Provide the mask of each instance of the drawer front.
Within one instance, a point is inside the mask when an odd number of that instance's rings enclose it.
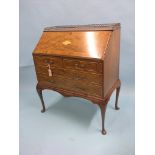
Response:
[[[74,59],[70,59],[64,58],[63,60],[63,64],[64,68],[69,68],[79,70],[87,71],[96,72],[100,72],[101,74],[102,70],[102,65],[97,62],[88,60],[82,60]]]
[[[63,77],[64,75],[67,79],[67,77],[73,80],[78,81],[92,83],[100,85],[102,84],[102,75],[100,74],[96,74],[89,72],[91,73],[82,71],[68,70],[64,70]]]
[[[49,64],[52,68],[53,67],[63,68],[76,70],[89,71],[93,73],[102,73],[103,69],[102,68],[102,63],[100,62],[88,60],[83,60],[67,58],[63,58],[54,56],[34,55],[34,61],[36,66],[44,67],[48,67]]]
[[[91,95],[102,97],[102,87],[97,85],[90,85],[89,83],[75,82],[75,81],[71,84],[70,89],[71,91],[72,89],[72,91],[81,93]]]
[[[37,76],[39,81],[41,82],[42,81],[50,82],[52,85],[54,87],[66,89],[67,87],[66,88],[66,84],[63,79],[62,81],[62,78],[56,77],[49,77],[44,74],[38,74]]]
[[[42,74],[37,74],[38,80],[41,81],[46,81],[50,82],[53,87],[60,88],[68,90],[75,92],[80,93],[97,96],[101,97],[102,95],[102,86],[97,85],[93,84],[88,83],[90,82],[77,81],[64,78],[66,77],[60,77],[54,76],[50,77],[45,75],[47,74],[40,73]]]
[[[52,76],[56,77],[57,76],[63,77],[67,79],[75,80],[83,82],[87,82],[96,84],[101,85],[102,85],[102,75],[100,74],[95,74],[90,72],[86,72],[80,71],[70,70],[58,68],[51,68]],[[44,76],[49,77],[48,67],[38,66],[36,66],[36,70],[38,74],[44,74]]]
[[[37,66],[46,67],[48,67],[49,63],[51,65],[49,66],[56,67],[62,67],[62,58],[58,57],[48,56],[34,56],[34,61]]]
[[[45,74],[48,78],[49,74],[49,70],[48,72],[49,66],[48,65],[46,66],[36,65],[35,67],[37,74]],[[52,76],[63,76],[65,72],[64,69],[60,68],[52,67],[50,64],[50,69],[52,73]]]
[[[101,97],[102,95],[103,82],[102,77],[103,75],[101,74],[102,70],[102,65],[98,62],[87,60],[83,60],[75,59],[65,58],[50,56],[43,56],[34,55],[34,59],[36,72],[37,74],[37,78],[39,82],[43,81],[47,81],[50,82],[53,87],[69,90],[76,93],[80,93],[88,95],[98,96]]]

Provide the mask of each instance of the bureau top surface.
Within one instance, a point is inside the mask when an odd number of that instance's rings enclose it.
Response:
[[[33,52],[35,54],[45,54],[62,56],[73,57],[93,58],[100,59],[104,59],[104,56],[113,30],[119,27],[119,24],[103,25],[99,24],[101,25],[96,25],[66,26],[58,26],[45,28],[43,33],[38,43]]]

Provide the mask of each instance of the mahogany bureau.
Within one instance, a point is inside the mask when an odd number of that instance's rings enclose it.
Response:
[[[119,66],[120,44],[120,23],[114,24],[103,24],[62,26],[49,27],[45,28],[41,37],[38,43],[33,52],[33,56],[37,78],[38,82],[36,88],[41,101],[43,107],[42,112],[45,112],[45,106],[42,94],[42,90],[46,89],[50,89],[58,92],[65,96],[75,96],[84,98],[89,100],[96,104],[100,107],[102,119],[102,134],[106,134],[106,129],[105,131],[104,124],[106,107],[112,93],[116,88],[116,94],[115,109],[118,110],[118,99],[120,88],[121,83],[119,79]]]

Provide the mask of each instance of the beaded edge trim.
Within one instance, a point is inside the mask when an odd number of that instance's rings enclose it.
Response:
[[[115,23],[111,24],[98,24],[82,25],[69,25],[59,26],[47,27],[43,30],[46,31],[48,31],[46,32],[51,31],[92,31],[107,30],[114,30],[120,28],[120,23]]]

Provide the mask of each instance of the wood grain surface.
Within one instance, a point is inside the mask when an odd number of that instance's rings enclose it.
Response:
[[[111,36],[112,31],[91,31],[87,32],[43,32],[43,33],[39,41],[39,42],[34,50],[34,53],[40,53],[56,55],[63,56],[63,55],[69,57],[75,57],[94,58],[104,58],[104,53],[106,50],[110,36]],[[64,44],[64,42],[71,42],[68,44]]]
[[[98,104],[101,110],[102,120],[102,134],[106,134],[104,123],[106,107],[112,93],[116,88],[116,96],[115,109],[118,110],[118,98],[120,90],[121,83],[119,79],[119,67],[120,45],[120,24],[113,24],[111,25],[100,25],[80,26],[56,27],[46,28],[41,37],[35,49],[34,48],[33,56],[35,67],[38,83],[36,88],[40,98],[43,107],[42,112],[46,111],[45,110],[45,106],[42,95],[42,90],[47,89],[54,90],[61,93],[65,96],[75,96],[82,97],[86,99],[91,100],[93,103]]]

